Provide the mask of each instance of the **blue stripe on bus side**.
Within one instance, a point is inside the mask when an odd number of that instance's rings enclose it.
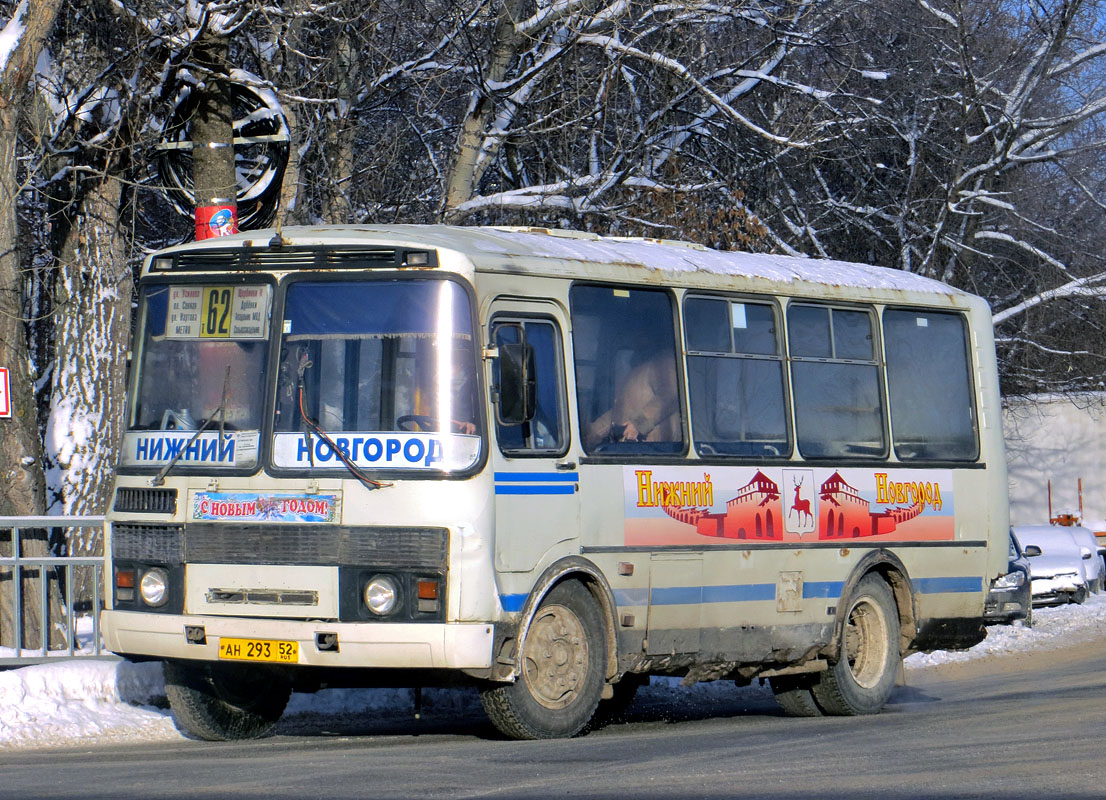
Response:
[[[494,481],[511,482],[574,482],[578,480],[578,472],[494,472]]]
[[[513,594],[509,595],[500,595],[500,601],[504,610],[508,612],[516,612],[520,611],[525,603],[527,596],[526,594]]]
[[[715,603],[775,600],[775,584],[753,584],[751,585],[737,585],[703,586],[703,601]]]
[[[703,603],[756,602],[771,601],[775,599],[775,583],[734,585],[677,587],[622,589],[613,590],[617,606],[676,605],[687,605]],[[982,578],[977,576],[962,577],[920,578],[913,582],[916,591],[923,594],[944,593],[970,593],[982,590]],[[839,598],[844,586],[843,582],[833,581],[804,583],[803,598]],[[502,607],[509,612],[520,611],[525,602],[527,594],[514,594],[500,596]]]
[[[823,581],[821,582],[804,582],[803,589],[802,598],[835,598],[840,596],[844,587],[844,583],[840,581]]]
[[[982,578],[977,576],[925,578],[914,579],[913,584],[916,591],[923,594],[942,593],[972,593],[982,591],[983,583]]]
[[[574,485],[552,485],[548,486],[534,485],[497,485],[495,487],[495,494],[500,495],[570,495],[575,493],[576,489]]]
[[[689,587],[674,587],[654,588],[650,590],[650,605],[654,606],[669,605],[688,605],[699,604],[703,602],[703,586],[691,586]]]

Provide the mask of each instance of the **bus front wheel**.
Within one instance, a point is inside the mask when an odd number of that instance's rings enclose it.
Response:
[[[875,574],[869,574],[860,580],[849,600],[837,647],[837,659],[810,689],[821,710],[829,715],[848,716],[878,713],[889,699],[901,661],[899,646],[900,627],[896,606],[889,585]]]
[[[282,715],[291,694],[291,686],[282,676],[263,666],[216,663],[165,661],[163,667],[167,696],[178,728],[187,735],[209,741],[221,741],[257,738],[269,732]]]
[[[529,626],[522,644],[520,674],[514,683],[494,685],[481,692],[482,704],[490,720],[504,735],[517,739],[542,739],[571,737],[583,731],[595,713],[605,684],[606,640],[601,612],[588,590],[577,581],[567,580],[555,586],[543,600]]]

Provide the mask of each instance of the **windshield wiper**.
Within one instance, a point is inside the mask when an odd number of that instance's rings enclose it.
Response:
[[[373,490],[392,486],[392,483],[378,481],[369,477],[363,471],[334,441],[315,420],[311,419],[306,410],[304,386],[304,375],[307,369],[314,365],[309,359],[306,350],[302,350],[299,358],[297,384],[298,403],[301,421],[304,427],[304,437],[308,452],[309,463],[314,466],[313,448],[311,446],[311,435],[312,431],[328,444],[334,453],[351,474],[355,477],[369,490]]]
[[[207,418],[183,446],[176,452],[172,458],[152,480],[151,485],[156,487],[164,483],[164,479],[186,451],[214,421],[216,416],[219,416],[219,425],[220,443],[225,435],[225,421],[229,381],[231,373],[231,367],[228,363],[224,380],[221,403],[212,415]]]

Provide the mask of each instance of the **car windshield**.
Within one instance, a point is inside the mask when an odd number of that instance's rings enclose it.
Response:
[[[273,458],[275,467],[291,469],[334,469],[347,459],[363,469],[464,469],[474,464],[480,454],[482,425],[478,408],[478,362],[468,297],[457,283],[447,280],[296,281],[287,289],[283,321],[275,412]]]
[[[140,310],[141,329],[138,360],[123,456],[123,464],[159,466],[175,460],[185,466],[248,467],[255,465],[265,395],[268,328],[271,311],[271,288],[266,284],[210,284],[149,285],[142,290]]]

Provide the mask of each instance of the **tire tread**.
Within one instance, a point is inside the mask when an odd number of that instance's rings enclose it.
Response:
[[[854,598],[867,594],[882,607],[888,623],[888,644],[894,651],[887,656],[887,665],[881,680],[881,686],[876,690],[866,690],[855,684],[848,661],[844,656],[844,641],[837,642],[839,657],[811,688],[813,698],[824,714],[832,716],[853,716],[878,713],[886,702],[894,685],[901,661],[901,655],[898,650],[899,634],[899,623],[898,612],[890,587],[880,576],[870,573],[860,580],[853,591],[849,606]],[[844,637],[844,626],[840,634]],[[847,619],[842,624],[847,625]]]
[[[268,681],[264,695],[258,696],[246,707],[232,703],[220,696],[215,686],[212,665],[166,661],[163,665],[166,693],[177,727],[187,735],[209,741],[228,741],[258,738],[268,733],[280,718],[291,694],[291,687],[286,681]]]
[[[520,676],[512,683],[494,685],[481,691],[481,702],[489,719],[498,730],[509,738],[524,740],[535,739],[568,738],[586,731],[596,711],[605,680],[606,650],[605,629],[598,606],[587,589],[579,581],[569,579],[555,586],[541,603],[560,604],[573,610],[589,634],[589,670],[586,693],[581,703],[557,712],[541,709],[530,696],[524,679]]]

